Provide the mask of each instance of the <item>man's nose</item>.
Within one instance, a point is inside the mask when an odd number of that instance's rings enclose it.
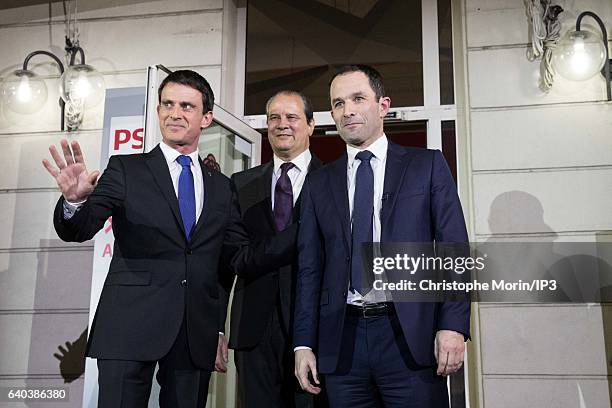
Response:
[[[277,128],[280,129],[286,129],[289,127],[289,123],[287,119],[285,117],[281,117],[279,121],[278,120]]]
[[[174,105],[176,106],[173,106],[170,112],[170,117],[174,119],[178,119],[181,118],[182,114],[182,108],[178,105]]]
[[[348,101],[344,103],[343,107],[343,111],[342,113],[344,117],[349,117],[355,115],[354,106],[350,101]]]

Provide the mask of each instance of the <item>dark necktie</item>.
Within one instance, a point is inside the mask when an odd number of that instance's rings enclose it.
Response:
[[[192,172],[190,167],[191,163],[191,158],[188,156],[182,155],[177,157],[176,161],[182,166],[178,184],[178,196],[179,206],[187,239],[189,240],[191,231],[195,223],[196,215],[194,180]]]
[[[373,214],[374,176],[370,161],[374,154],[369,151],[365,150],[358,153],[356,157],[360,162],[355,178],[355,187],[353,203],[352,224],[352,245],[351,268],[351,290],[355,290],[363,296],[370,291],[373,281],[373,275],[370,267],[363,270],[362,259],[362,244],[372,242],[373,236]]]
[[[288,171],[296,165],[290,162],[285,162],[280,166],[281,174],[276,183],[274,197],[274,217],[277,231],[281,231],[285,229],[291,218],[293,206],[293,194],[291,181],[288,175]]]

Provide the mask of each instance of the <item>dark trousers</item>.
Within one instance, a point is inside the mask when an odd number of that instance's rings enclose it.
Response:
[[[245,350],[235,350],[234,354],[238,377],[238,387],[240,403],[240,408],[287,408],[291,407],[306,408],[312,407],[313,399],[311,395],[301,390],[294,375],[294,353],[285,330],[280,321],[280,310],[277,308],[264,331],[260,343],[253,348]]]
[[[176,340],[169,352],[161,360],[148,362],[142,361],[110,360],[98,359],[97,363],[99,372],[98,382],[99,386],[98,408],[147,408],[155,366],[159,363],[159,369],[156,377],[160,387],[159,404],[160,408],[203,408],[206,403],[209,382],[211,373],[195,366],[191,358],[186,333],[184,320]]]
[[[340,357],[336,373],[325,376],[330,408],[373,408],[377,407],[394,408],[448,408],[448,398],[446,378],[437,376],[434,367],[421,367],[414,362],[403,336],[399,322],[395,315],[366,318],[346,315]]]

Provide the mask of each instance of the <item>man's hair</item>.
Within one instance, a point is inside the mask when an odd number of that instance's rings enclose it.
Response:
[[[297,96],[301,98],[304,106],[304,113],[308,124],[314,120],[312,104],[309,98],[302,93],[298,91],[290,90],[282,90],[277,92],[273,95],[267,100],[265,108],[266,112],[266,117],[268,116],[270,104],[275,97],[283,95],[292,96]]]
[[[336,71],[330,81],[329,86],[336,77],[350,73],[357,72],[361,72],[367,76],[371,87],[375,94],[377,100],[386,95],[385,94],[383,80],[381,74],[377,70],[370,66],[361,64],[357,64],[353,65],[347,65],[343,66]]]
[[[178,70],[169,74],[161,83],[158,89],[158,102],[161,103],[161,96],[163,88],[169,83],[174,83],[187,86],[197,90],[202,94],[203,108],[203,112],[206,113],[213,110],[214,102],[214,94],[210,85],[205,78],[196,72],[191,70]]]

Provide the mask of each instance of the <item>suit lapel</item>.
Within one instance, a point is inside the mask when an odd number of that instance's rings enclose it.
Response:
[[[389,142],[385,170],[385,176],[383,192],[383,199],[381,211],[381,232],[384,233],[386,224],[391,213],[397,201],[398,191],[401,185],[407,168],[410,161],[410,156],[406,154],[403,148],[393,143]]]
[[[268,223],[272,231],[276,231],[276,226],[273,212],[272,207],[271,194],[272,178],[274,166],[273,160],[272,160],[262,167],[262,176],[257,178],[259,185],[257,190],[262,192],[262,199],[264,206],[263,210],[265,214]]]
[[[202,211],[198,220],[192,232],[191,237],[191,242],[199,231],[209,215],[213,204],[214,197],[214,193],[216,186],[215,179],[212,174],[212,170],[205,165],[203,163],[201,159],[198,159],[201,168],[203,180],[203,206]]]
[[[323,162],[319,158],[312,154],[311,160],[308,167],[308,171],[309,173],[323,166]],[[292,217],[294,223],[299,219],[300,211],[301,196],[301,192],[297,199],[293,208]]]
[[[336,206],[341,221],[345,239],[345,243],[349,246],[351,234],[350,231],[349,206],[347,180],[347,165],[348,157],[346,151],[341,157],[327,166],[329,179],[329,187],[332,192],[333,200]]]
[[[316,156],[313,154],[311,158],[311,160],[308,169],[309,172],[312,171],[316,170],[323,166],[323,162]]]
[[[162,194],[169,205],[179,227],[184,236],[184,228],[178,204],[178,200],[176,196],[173,184],[165,157],[159,146],[157,146],[149,153],[148,153],[146,162],[152,174],[154,179],[162,193]]]

